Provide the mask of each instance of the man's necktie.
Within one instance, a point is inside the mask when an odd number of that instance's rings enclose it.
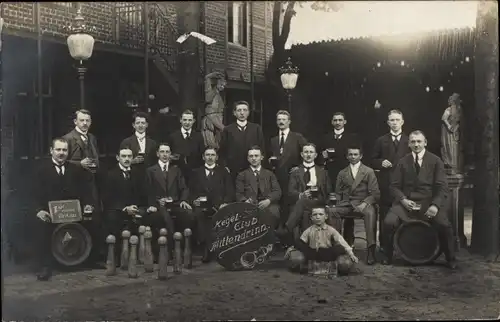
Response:
[[[162,170],[163,174],[163,175],[165,178],[166,179],[168,174],[167,167],[168,166],[164,165]]]
[[[60,165],[55,163],[53,164],[57,167],[58,171],[58,175],[60,176],[63,176],[64,175],[63,170],[64,164]]]
[[[395,148],[398,148],[399,143],[398,136],[400,135],[392,135],[393,141],[393,145],[394,143]]]
[[[311,170],[314,166],[315,165],[308,167],[304,166],[305,171],[304,176],[304,180],[306,184],[306,185],[310,182],[311,178],[310,168]]]
[[[283,152],[284,144],[285,137],[284,136],[284,132],[281,132],[281,135],[279,144],[280,154],[284,153]]]
[[[206,167],[205,168],[207,172],[208,170],[208,174],[207,177],[210,181],[211,178],[212,180],[213,174],[214,169],[212,168],[213,169]]]
[[[259,172],[258,170],[254,170],[255,177],[257,182],[257,198],[258,200],[262,199],[262,195],[260,187]]]
[[[88,135],[84,134],[81,135],[82,139],[82,140],[84,144],[88,144]]]
[[[245,131],[246,127],[247,126],[242,126],[238,125],[238,129],[241,131]]]
[[[417,175],[418,175],[420,171],[420,167],[421,168],[418,162],[418,156],[416,156],[414,166],[415,164],[415,168]]]
[[[130,171],[128,170],[122,170],[124,177],[126,180],[130,179]]]
[[[185,137],[185,139],[189,139],[190,135],[188,131],[186,131],[185,133],[184,131]]]
[[[341,134],[335,134],[335,138],[334,136],[335,140],[339,140],[341,138]]]

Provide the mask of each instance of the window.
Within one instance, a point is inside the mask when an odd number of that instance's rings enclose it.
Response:
[[[228,38],[229,42],[241,45],[247,47],[248,23],[247,15],[248,13],[247,6],[246,2],[241,2],[230,1],[228,4]]]
[[[77,3],[73,2],[53,2],[53,4],[56,4],[54,5],[70,8],[75,8],[77,7]]]

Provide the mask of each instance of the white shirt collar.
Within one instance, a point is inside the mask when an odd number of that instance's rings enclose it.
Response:
[[[391,130],[390,133],[392,136],[400,137],[402,135],[402,131],[401,131],[398,133],[397,134],[395,133]]]
[[[182,127],[181,128],[181,133],[184,135],[187,131],[190,136],[191,134],[192,128],[190,129],[186,129]]]
[[[75,129],[79,134],[83,135],[87,135],[88,133],[88,131],[86,132],[81,131],[78,127],[75,127]]]
[[[135,134],[135,136],[139,139],[144,139],[146,136],[146,132],[142,133],[142,134],[136,131]]]
[[[279,134],[280,137],[281,135],[282,132],[286,138],[290,131],[290,128],[288,128],[284,130],[280,130],[278,134]]]
[[[352,169],[358,170],[361,164],[361,161],[359,161],[359,162],[353,165],[351,164],[349,164]]]
[[[418,161],[424,160],[423,159],[423,157],[426,151],[425,148],[420,152],[418,154]],[[416,156],[416,153],[412,152],[413,156],[414,160]]]
[[[130,167],[126,168],[119,163],[118,162],[119,168],[123,171],[130,171]]]
[[[216,166],[215,162],[212,166],[211,164],[211,166],[205,163],[205,165],[204,163],[205,168],[210,169],[214,169]]]
[[[242,122],[239,120],[236,121],[239,126],[241,127],[245,127],[247,125],[248,121],[246,120],[243,122]]]
[[[343,134],[343,133],[345,129],[345,128],[340,129],[342,130],[338,130],[334,129],[334,133],[338,135]]]
[[[310,168],[308,167],[314,166],[314,162],[308,163],[304,161],[303,160],[303,164],[304,166]]]
[[[261,167],[263,166],[260,165],[256,168],[255,169],[252,165],[251,168],[252,172],[257,171],[261,172],[259,171],[261,171]]]
[[[56,164],[60,166],[64,166],[64,164],[60,165],[62,164],[58,164],[60,163],[57,161],[53,158],[52,157],[52,161],[55,166]]]
[[[165,163],[160,160],[158,160],[158,163],[161,169],[163,170],[163,167],[166,165],[168,171],[169,166],[169,162]]]

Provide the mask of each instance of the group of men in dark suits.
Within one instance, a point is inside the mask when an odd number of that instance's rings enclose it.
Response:
[[[378,180],[373,170],[362,163],[362,149],[357,135],[345,131],[346,119],[344,113],[335,113],[332,119],[333,131],[325,135],[319,144],[308,143],[304,136],[290,130],[291,116],[287,111],[278,111],[277,116],[278,133],[266,147],[261,127],[248,121],[249,104],[243,100],[235,103],[233,113],[237,121],[225,127],[222,133],[219,150],[205,146],[202,135],[193,129],[194,113],[188,110],[183,112],[180,119],[181,129],[172,132],[167,142],[158,143],[146,135],[149,115],[139,112],[134,115],[132,125],[136,133],[122,141],[116,157],[117,165],[105,173],[99,167],[97,141],[88,131],[91,124],[90,112],[80,109],[75,115],[75,129],[60,139],[55,139],[51,147],[52,161],[41,168],[38,215],[46,228],[48,201],[77,197],[106,223],[105,233],[117,235],[125,228],[134,229],[134,223],[141,222],[151,226],[156,238],[161,228],[167,228],[171,252],[173,247],[172,232],[192,227],[197,233],[197,238],[204,250],[203,262],[211,260],[208,250],[210,217],[219,209],[234,201],[253,202],[273,218],[275,228],[280,227],[290,232],[300,225],[304,230],[308,224],[308,212],[317,201],[326,204],[334,192],[338,201],[337,207],[330,207],[329,223],[339,229],[339,216],[350,211],[364,216],[369,249],[367,263],[375,263],[376,216],[378,211],[380,226],[379,240],[385,256],[384,263],[390,263],[392,258],[392,233],[402,217],[418,202],[428,209],[423,213],[437,223],[444,237],[448,241],[451,227],[447,221],[444,203],[447,187],[441,160],[425,149],[426,142],[422,132],[414,132],[409,139],[401,130],[404,121],[401,111],[394,110],[389,113],[388,122],[391,132],[377,139],[373,155],[373,166],[378,171]],[[354,221],[345,219],[343,230],[347,241],[352,244],[354,239]],[[447,260],[454,267],[452,244],[448,243]],[[419,156],[419,163],[411,162],[408,147]],[[42,243],[45,248],[45,260],[40,262],[47,268],[47,243]],[[43,279],[50,275],[46,270],[39,277]],[[60,166],[68,170],[60,175]],[[379,211],[375,210],[380,198]],[[102,231],[96,235],[102,239]]]

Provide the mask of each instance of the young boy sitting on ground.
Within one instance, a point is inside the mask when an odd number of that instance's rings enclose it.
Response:
[[[302,274],[312,269],[308,267],[308,263],[322,263],[320,262],[334,263],[337,267],[338,274],[347,275],[353,264],[358,262],[358,258],[354,254],[352,249],[336,229],[326,224],[326,212],[324,207],[316,207],[312,209],[311,216],[312,225],[304,231],[299,240],[295,240],[295,247],[290,247],[284,257],[288,259],[292,262],[292,270],[299,269]]]

